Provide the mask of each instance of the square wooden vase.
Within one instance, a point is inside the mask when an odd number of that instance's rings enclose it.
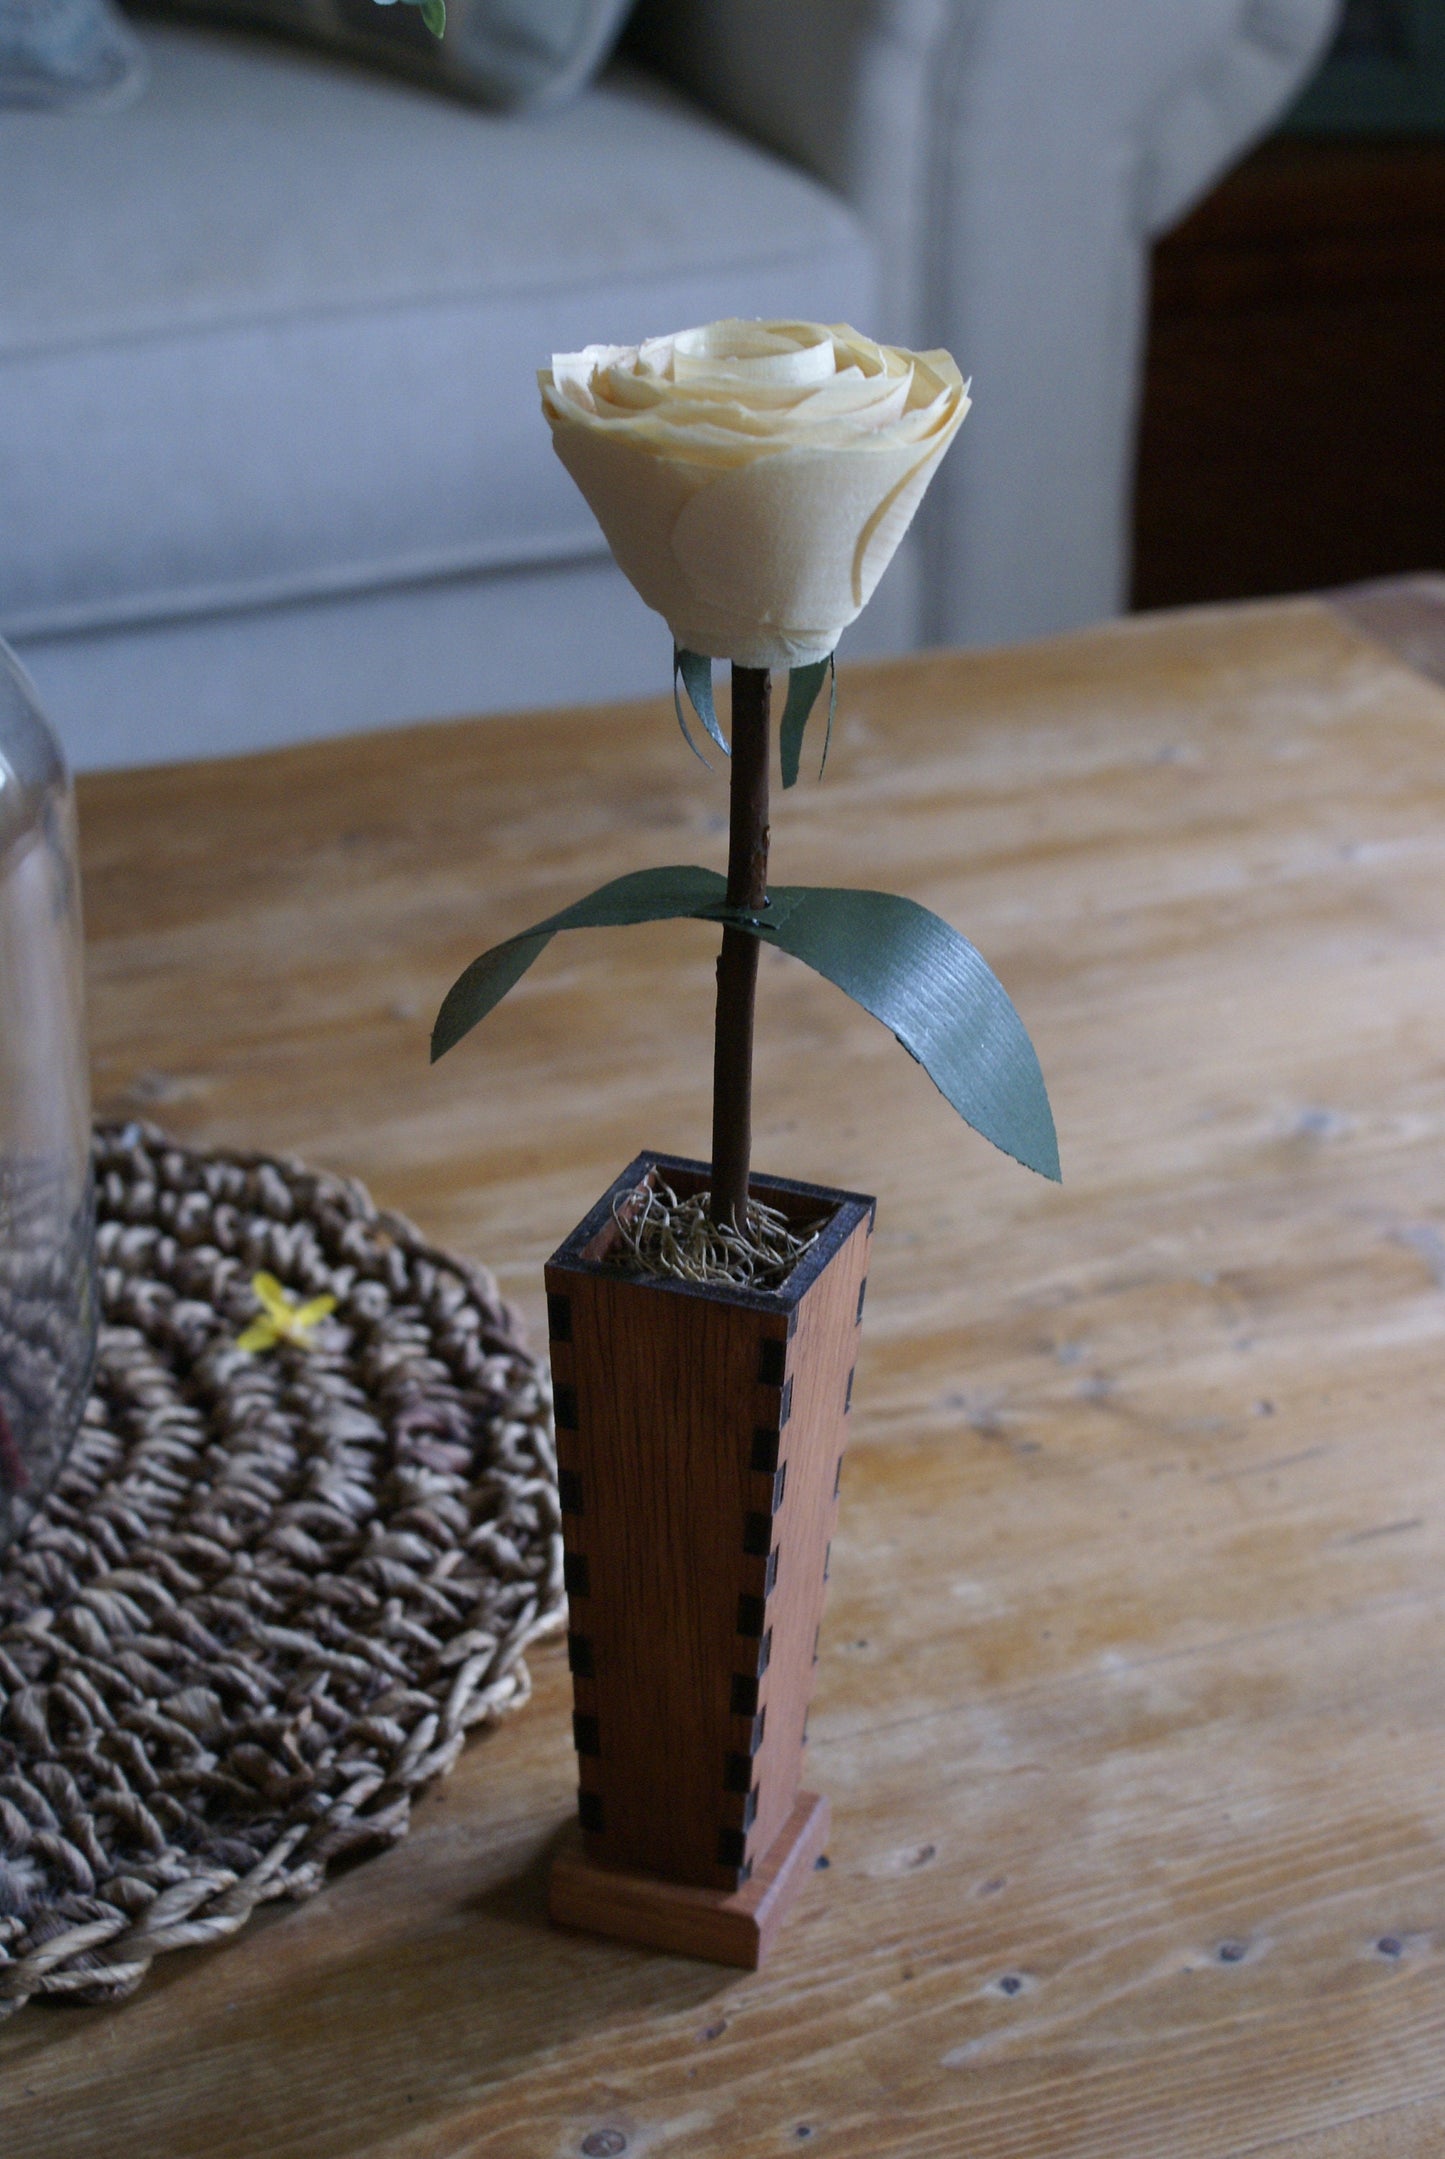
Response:
[[[875,1206],[870,1197],[756,1176],[751,1192],[798,1223],[827,1219],[819,1237],[780,1289],[755,1291],[640,1278],[607,1263],[627,1195],[659,1174],[683,1197],[707,1185],[708,1165],[644,1152],[546,1265],[579,1779],[578,1829],[553,1862],[549,1910],[558,1922],[727,1963],[755,1967],[827,1838],[827,1802],[799,1789]]]

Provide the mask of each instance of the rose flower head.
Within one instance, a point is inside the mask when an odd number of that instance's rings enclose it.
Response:
[[[726,320],[630,346],[598,346],[555,358],[538,378],[555,448],[592,509],[621,568],[647,604],[667,619],[678,649],[754,668],[791,668],[824,660],[874,592],[969,404],[966,384],[948,352],[917,353],[876,343],[844,325]]]

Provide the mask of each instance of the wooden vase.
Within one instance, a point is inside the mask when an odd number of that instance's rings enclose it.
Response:
[[[799,1789],[875,1205],[865,1196],[755,1176],[751,1192],[798,1224],[825,1219],[821,1233],[780,1289],[762,1291],[644,1278],[610,1263],[630,1194],[660,1174],[684,1198],[707,1186],[708,1165],[646,1153],[636,1159],[546,1265],[579,1779],[578,1830],[553,1864],[549,1909],[558,1922],[750,1968],[756,1965],[827,1837],[827,1802]]]

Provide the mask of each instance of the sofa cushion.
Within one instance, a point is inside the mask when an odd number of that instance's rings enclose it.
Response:
[[[852,215],[826,190],[712,123],[646,77],[616,72],[561,113],[522,120],[486,115],[309,55],[198,30],[149,27],[150,91],[125,112],[64,119],[10,114],[0,136],[0,632],[30,637],[602,553],[601,535],[549,446],[534,377],[551,353],[735,313],[873,320],[874,258]]]
[[[268,25],[499,109],[520,109],[561,102],[577,93],[598,72],[616,41],[632,0],[446,0],[446,29],[440,40],[424,25],[418,6],[389,4],[389,0],[166,0],[167,7],[211,22]]]

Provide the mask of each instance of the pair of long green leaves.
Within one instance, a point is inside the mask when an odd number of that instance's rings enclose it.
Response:
[[[689,918],[737,928],[798,958],[841,989],[890,1029],[966,1122],[1010,1156],[1054,1181],[1060,1174],[1054,1123],[1036,1053],[1007,993],[977,950],[938,916],[910,900],[875,891],[805,886],[776,886],[758,913],[728,907],[725,877],[701,866],[674,865],[627,874],[483,954],[464,971],[443,1002],[431,1041],[434,1062],[491,1012],[560,931]],[[794,670],[780,732],[785,786],[796,780],[804,730],[831,661]],[[676,663],[699,718],[711,737],[727,750],[712,703],[710,662],[681,652]]]

